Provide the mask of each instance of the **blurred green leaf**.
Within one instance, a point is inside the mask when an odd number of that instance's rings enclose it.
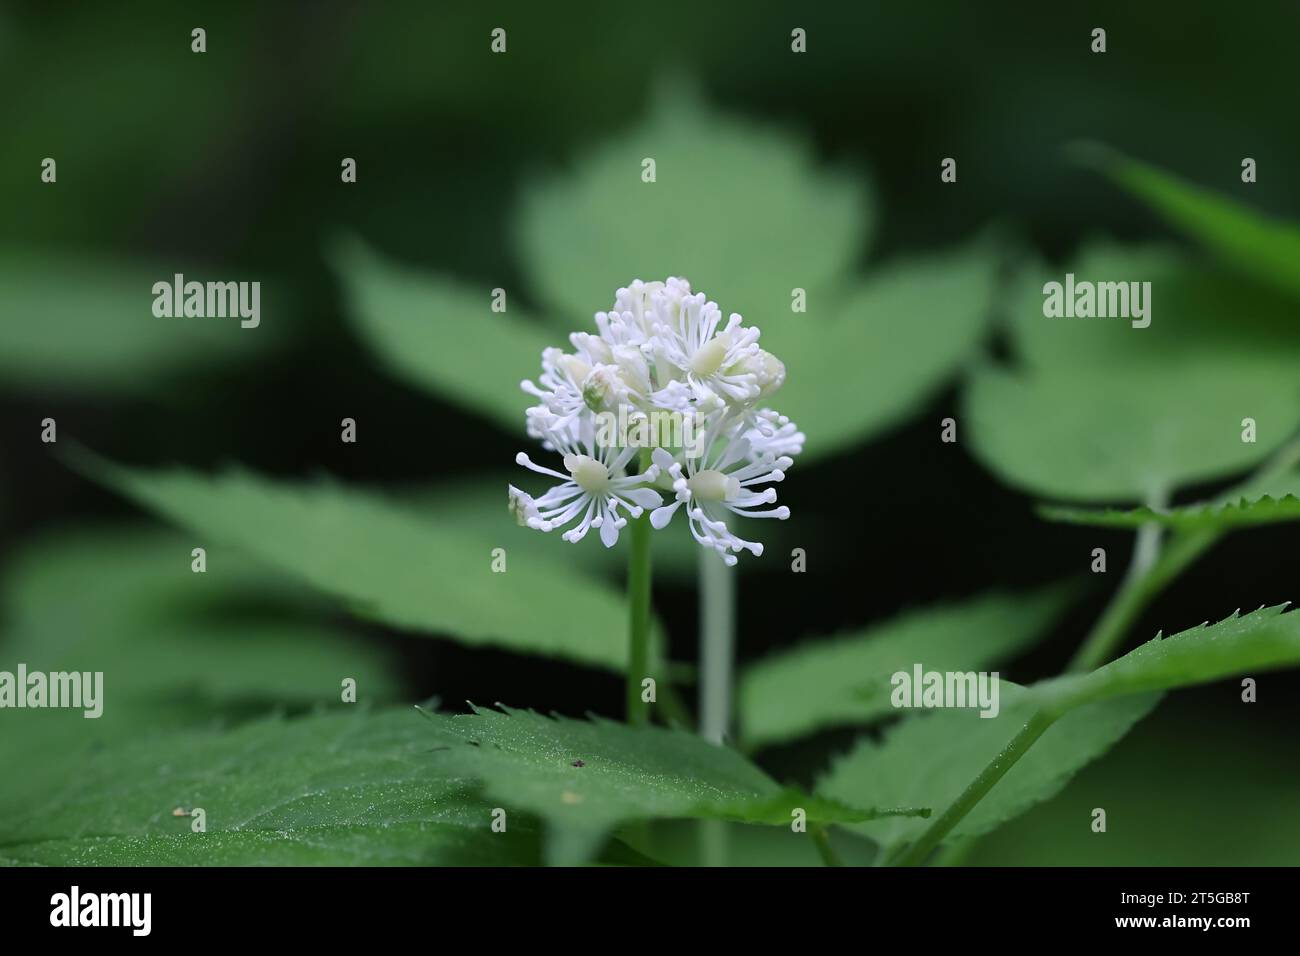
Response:
[[[799,139],[710,111],[690,90],[675,86],[663,93],[646,123],[584,156],[573,174],[536,184],[526,195],[518,225],[519,248],[535,289],[566,329],[593,327],[592,313],[611,307],[616,289],[634,280],[684,275],[728,312],[741,312],[762,331],[762,344],[785,362],[789,378],[772,403],[804,427],[809,436],[804,461],[828,455],[896,423],[954,373],[982,335],[994,287],[996,257],[991,243],[983,242],[930,258],[891,263],[863,282],[853,275],[870,230],[871,208],[867,191],[849,176],[819,167]],[[642,159],[656,161],[656,182],[641,182]],[[806,290],[807,312],[792,312],[792,292]]]
[[[804,643],[749,666],[740,674],[738,704],[743,743],[750,747],[790,740],[830,726],[866,723],[892,713],[890,675],[919,663],[927,669],[956,670],[980,669],[1013,656],[1047,636],[1047,627],[1061,612],[1070,592],[1059,587],[1024,595],[990,595],[967,602],[919,609],[849,635]]]
[[[409,631],[445,636],[471,645],[488,645],[617,670],[626,664],[625,607],[616,594],[587,577],[564,567],[561,550],[553,561],[506,554],[506,573],[493,573],[493,549],[502,546],[499,538],[453,530],[376,495],[327,483],[295,484],[275,482],[236,470],[213,478],[180,470],[151,472],[120,467],[86,454],[77,458],[86,474],[205,540],[230,545],[345,602],[354,613]],[[511,521],[503,502],[500,517],[503,527]]]
[[[569,328],[588,327],[594,312],[611,307],[615,290],[633,280],[685,276],[729,312],[742,312],[766,334],[771,321],[781,315],[802,326],[820,308],[814,297],[809,315],[791,315],[791,290],[797,287],[822,292],[841,283],[857,262],[869,234],[874,209],[859,177],[820,168],[802,139],[710,110],[691,85],[662,86],[648,119],[628,132],[584,152],[573,173],[538,182],[525,193],[516,231],[521,260],[538,295]],[[656,182],[642,182],[642,162],[649,157],[656,162]]]
[[[794,808],[804,808],[809,823],[852,822],[916,810],[860,810],[823,797],[815,797],[784,788],[735,751],[680,730],[648,726],[634,727],[595,718],[585,721],[545,717],[530,711],[475,709],[474,715],[431,715],[435,739],[446,743],[434,756],[434,764],[448,777],[483,780],[486,794],[507,810],[535,814],[547,822],[547,862],[572,865],[590,858],[610,830],[623,822],[663,818],[710,818],[789,826]]]
[[[1295,295],[1300,295],[1300,224],[1272,219],[1240,202],[1213,191],[1189,183],[1174,175],[1105,147],[1086,146],[1079,149],[1080,157],[1152,207],[1175,226],[1188,234],[1243,273]]]
[[[1245,282],[1237,275],[1210,267],[1167,244],[1129,244],[1097,239],[1084,245],[1069,263],[1053,267],[1032,258],[1018,270],[1007,292],[1007,316],[1017,359],[1030,369],[1055,370],[1063,366],[1088,368],[1102,378],[1109,364],[1122,363],[1120,374],[1111,376],[1107,384],[1123,389],[1123,377],[1142,374],[1152,367],[1212,356],[1254,361],[1262,371],[1282,379],[1300,358],[1300,333],[1294,300],[1267,287]],[[1150,326],[1134,328],[1130,319],[1049,317],[1044,315],[1044,285],[1050,281],[1064,283],[1069,272],[1077,282],[1150,282]]]
[[[1034,494],[1061,499],[1087,501],[1142,500],[1188,484],[1225,478],[1258,463],[1300,428],[1300,387],[1287,387],[1263,374],[1254,361],[1207,357],[1156,367],[1109,366],[1109,380],[1092,369],[1063,367],[1019,374],[986,366],[971,375],[964,396],[964,412],[975,457],[1006,482]],[[1248,417],[1257,421],[1257,442],[1242,442],[1242,420]]]
[[[533,401],[519,389],[520,381],[537,377],[543,348],[566,343],[533,322],[519,318],[520,306],[508,304],[508,313],[492,312],[492,290],[479,290],[428,271],[388,262],[356,240],[337,243],[330,257],[348,295],[348,312],[355,330],[392,372],[414,386],[430,390],[462,408],[489,417],[510,432],[522,434],[525,408]]]
[[[1009,323],[1020,368],[1013,370],[984,365],[971,372],[962,400],[973,455],[1004,481],[1035,494],[1072,501],[1140,500],[1163,496],[1186,484],[1224,478],[1258,463],[1300,429],[1300,387],[1291,373],[1300,357],[1300,340],[1290,319],[1293,307],[1281,298],[1197,267],[1166,249],[1098,244],[1085,249],[1075,262],[1052,273],[1040,264],[1024,269],[1010,294]],[[1063,281],[1072,272],[1078,282],[1150,282],[1150,327],[1134,329],[1125,318],[1047,318],[1043,313],[1045,280]],[[1256,442],[1242,442],[1243,419],[1256,421]]]
[[[397,711],[264,720],[233,731],[160,734],[111,748],[82,746],[45,752],[39,774],[13,773],[0,793],[0,862],[10,864],[73,865],[451,865],[530,863],[538,861],[536,832],[527,819],[511,820],[508,834],[491,833],[491,807],[476,796],[471,782],[443,775],[430,755],[428,725],[409,709]],[[205,810],[207,833],[192,833],[190,817],[172,813],[198,807]]]
[[[761,323],[763,344],[787,364],[787,384],[773,397],[772,404],[799,424],[809,437],[801,461],[814,460],[854,445],[902,421],[961,369],[983,336],[995,286],[995,257],[990,243],[982,241],[925,258],[889,262],[851,288],[845,298],[804,314]]]
[[[47,534],[21,549],[5,563],[0,605],[5,610],[0,637],[0,668],[13,673],[21,662],[31,671],[102,672],[101,716],[86,720],[82,710],[8,711],[0,744],[0,766],[32,765],[28,772],[66,772],[61,764],[46,765],[44,755],[65,750],[108,747],[168,728],[233,725],[271,713],[331,705],[342,707],[342,679],[355,679],[357,699],[364,703],[394,699],[400,689],[390,655],[320,620],[319,610],[284,580],[220,548],[209,548],[207,573],[191,572],[190,543],[181,536],[125,525]]]
[[[92,392],[139,392],[159,381],[176,381],[187,370],[219,364],[251,361],[283,338],[290,319],[283,296],[268,283],[263,283],[258,327],[242,328],[238,317],[158,317],[153,314],[153,283],[169,282],[183,268],[155,266],[59,252],[8,248],[0,250],[0,288],[4,289],[3,312],[0,316],[0,381],[3,389],[29,389],[47,385]],[[201,276],[187,273],[187,281]]]
[[[594,328],[593,313],[611,305],[615,290],[633,279],[685,274],[729,310],[743,309],[763,331],[763,343],[786,363],[789,375],[775,403],[810,432],[806,461],[832,453],[899,422],[956,371],[982,335],[994,288],[996,249],[987,239],[935,257],[894,262],[863,282],[851,274],[865,239],[866,195],[853,178],[819,169],[796,140],[709,112],[690,92],[674,87],[644,126],[590,157],[574,176],[538,184],[525,197],[517,226],[521,258],[556,331],[548,334],[512,306],[509,316],[490,312],[490,293],[431,273],[390,265],[355,242],[338,246],[331,255],[352,300],[350,314],[360,335],[397,375],[518,432],[526,404],[517,383],[537,375],[541,351],[548,345],[564,346],[566,332]],[[648,155],[658,163],[656,183],[641,183],[641,161]],[[807,292],[807,312],[792,312],[792,293],[797,288]]]
[[[835,762],[816,791],[840,800],[871,800],[932,807],[936,813],[947,807],[1006,746],[1037,709],[1031,693],[1001,681],[1001,709],[996,717],[984,718],[974,709],[952,709],[912,715],[886,731],[880,743],[864,737],[851,752]],[[946,838],[948,842],[985,833],[1058,792],[1075,772],[1106,752],[1157,704],[1159,695],[1145,695],[1094,704],[1069,713],[1052,725]],[[853,826],[856,830],[877,840],[885,849],[916,840],[929,824],[923,820],[895,818]]]

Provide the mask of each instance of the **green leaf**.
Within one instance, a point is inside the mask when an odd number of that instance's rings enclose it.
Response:
[[[493,550],[502,540],[453,530],[374,494],[342,488],[331,483],[297,484],[275,482],[236,470],[213,478],[181,470],[151,472],[124,468],[88,455],[77,456],[85,473],[146,508],[192,532],[198,540],[227,544],[344,602],[354,613],[407,631],[438,634],[467,644],[493,646],[617,670],[626,662],[625,605],[611,590],[563,565],[565,543],[556,541],[555,559],[544,561],[506,553],[506,573],[493,573]],[[511,522],[502,496],[501,521],[505,529]]]
[[[154,282],[172,282],[174,272],[185,271],[174,265],[162,267],[49,251],[0,249],[0,287],[5,290],[5,321],[0,322],[0,380],[6,389],[31,389],[48,386],[96,392],[138,393],[162,383],[179,383],[186,372],[222,363],[248,363],[282,339],[289,320],[283,299],[264,282],[260,304],[260,325],[242,329],[239,317],[157,317],[152,312]],[[204,281],[217,278],[207,270],[202,273]],[[196,271],[187,278],[201,278]]]
[[[434,392],[461,408],[485,415],[512,433],[523,433],[524,409],[533,402],[519,388],[521,380],[537,378],[543,348],[566,343],[520,315],[520,307],[513,303],[506,314],[491,311],[492,294],[438,274],[388,262],[355,239],[335,244],[330,257],[347,293],[349,317],[355,330],[391,372],[410,384]]]
[[[639,277],[647,280],[684,275],[728,312],[743,312],[768,334],[768,319],[791,314],[791,289],[821,290],[839,284],[858,261],[873,217],[868,193],[856,177],[818,167],[809,145],[789,135],[711,111],[688,85],[661,88],[647,121],[619,137],[585,151],[573,174],[537,183],[525,193],[516,227],[520,258],[539,297],[565,319],[564,328],[588,325],[594,312],[611,307],[616,289]],[[656,182],[642,182],[642,163],[648,157],[656,162]],[[820,304],[813,302],[811,315],[793,315],[790,324],[807,326]]]
[[[1208,357],[1251,361],[1281,383],[1300,356],[1300,336],[1294,300],[1269,288],[1243,282],[1238,275],[1210,267],[1167,244],[1094,241],[1084,245],[1070,263],[1053,267],[1036,259],[1023,264],[1008,291],[1008,319],[1017,358],[1031,370],[1053,371],[1063,367],[1088,369],[1109,386],[1124,389],[1132,379],[1172,364]],[[1150,283],[1148,327],[1136,329],[1126,317],[1090,318],[1044,316],[1045,285],[1053,281],[1065,285],[1072,274],[1077,292],[1080,283]],[[1124,292],[1116,288],[1116,306],[1123,306]],[[1105,375],[1118,362],[1120,374]]]
[[[1238,613],[1214,625],[1205,624],[1165,638],[1158,637],[1088,674],[1068,675],[1039,683],[1031,689],[1039,705],[1056,714],[1097,701],[1114,697],[1206,683],[1240,674],[1300,665],[1300,613],[1283,614],[1287,604],[1264,607],[1243,616]]]
[[[1052,504],[1039,504],[1038,514],[1049,520],[1075,524],[1109,527],[1136,528],[1151,521],[1181,531],[1195,532],[1208,531],[1223,533],[1242,527],[1288,521],[1300,516],[1300,473],[1292,470],[1296,458],[1300,456],[1300,440],[1290,444],[1264,468],[1206,501],[1159,510],[1143,507],[1132,509],[1094,509]]]
[[[1290,494],[1278,500],[1266,495],[1256,499],[1240,498],[1236,501],[1218,505],[1198,504],[1158,511],[1145,507],[1127,510],[1115,509],[1092,509],[1045,505],[1038,507],[1038,514],[1049,520],[1074,524],[1135,529],[1150,522],[1185,531],[1208,529],[1219,530],[1296,520],[1300,519],[1300,498]]]
[[[1271,218],[1234,199],[1193,184],[1153,166],[1126,157],[1109,148],[1092,146],[1080,149],[1080,156],[1149,205],[1172,223],[1242,272],[1295,295],[1300,295],[1300,225]]]
[[[899,422],[954,374],[982,335],[995,285],[996,248],[984,241],[931,258],[893,262],[862,282],[854,276],[869,229],[870,207],[867,190],[851,177],[817,166],[808,148],[794,137],[712,112],[688,91],[676,87],[663,95],[644,124],[585,155],[572,174],[539,183],[526,194],[518,224],[519,247],[534,288],[567,330],[593,328],[592,313],[611,307],[616,289],[634,280],[684,276],[728,313],[740,312],[762,331],[762,344],[786,364],[788,380],[771,404],[800,424],[809,435],[803,462],[832,454]],[[641,182],[642,160],[655,159],[656,182]],[[806,313],[791,310],[794,289],[806,290]]]
[[[6,565],[0,600],[6,611],[0,639],[0,669],[13,673],[21,662],[31,672],[66,671],[102,673],[100,717],[85,720],[82,710],[6,711],[0,765],[17,765],[69,747],[108,746],[160,730],[236,723],[275,712],[298,711],[324,706],[341,707],[342,679],[352,678],[360,703],[393,700],[399,693],[397,670],[390,654],[322,621],[319,610],[279,579],[234,553],[210,547],[206,574],[190,572],[190,542],[178,535],[131,526],[48,534],[23,547]]]
[[[1071,591],[1058,587],[1026,595],[990,595],[967,602],[920,609],[849,635],[804,643],[749,666],[740,674],[738,704],[743,741],[750,747],[790,740],[827,727],[848,724],[864,724],[892,713],[890,675],[919,663],[928,670],[976,670],[1012,657],[1047,636],[1046,628],[1060,613]]]
[[[1087,248],[1075,262],[1053,273],[1038,265],[1024,271],[1010,296],[1010,326],[1020,367],[1014,371],[985,365],[971,372],[963,397],[963,413],[974,456],[1007,483],[1038,495],[1073,501],[1140,501],[1169,494],[1182,485],[1224,478],[1258,463],[1300,429],[1300,392],[1292,371],[1300,356],[1300,341],[1292,320],[1293,306],[1278,297],[1206,271],[1165,249],[1104,244]],[[1063,282],[1069,273],[1079,282],[1150,282],[1150,327],[1136,329],[1124,318],[1050,318],[1043,315],[1045,280]],[[1243,419],[1256,421],[1257,441],[1242,442]]]
[[[925,258],[891,261],[851,287],[845,295],[803,315],[770,315],[759,319],[763,346],[781,358],[787,369],[786,385],[773,397],[772,404],[802,427],[809,437],[801,462],[817,459],[853,446],[903,421],[959,371],[983,337],[994,291],[996,256],[990,243],[981,241]]]
[[[536,831],[527,819],[512,820],[507,834],[491,832],[491,807],[476,796],[472,782],[443,774],[430,753],[428,725],[409,709],[375,714],[360,712],[287,720],[271,718],[232,731],[159,734],[107,749],[83,740],[83,745],[50,751],[28,765],[8,763],[7,785],[0,790],[0,862],[11,864],[72,865],[445,865],[531,863],[538,860]],[[192,833],[191,818],[172,811],[205,810],[207,833]]]
[[[865,738],[835,764],[817,786],[817,792],[842,800],[872,800],[933,807],[938,812],[949,805],[984,768],[997,757],[1037,709],[1031,692],[1001,681],[1001,709],[996,717],[983,718],[974,709],[954,709],[911,715],[886,731],[880,743]],[[1056,794],[1078,770],[1106,752],[1155,706],[1159,695],[1143,695],[1087,706],[1058,720],[945,838],[950,841],[983,834]],[[852,828],[878,841],[886,851],[918,838],[928,824],[921,820],[896,818],[858,825]]]
[[[712,821],[708,826],[722,828],[724,833],[725,865],[729,867],[759,867],[770,868],[807,867],[823,868],[826,864],[814,843],[804,834],[792,832],[790,827],[761,827]],[[716,865],[702,836],[701,824],[695,820],[656,823],[653,830],[653,843],[656,856],[670,866],[701,866]],[[879,851],[871,841],[845,829],[833,828],[827,834],[838,857],[848,866],[869,866]]]
[[[434,739],[444,744],[434,755],[436,764],[447,777],[481,779],[485,794],[510,814],[520,811],[538,816],[548,824],[547,861],[568,865],[588,859],[611,830],[625,822],[653,819],[716,818],[789,827],[795,807],[805,809],[809,824],[851,822],[898,814],[921,814],[915,809],[860,810],[826,797],[815,797],[783,788],[736,751],[709,743],[685,731],[648,726],[634,727],[595,718],[585,721],[545,717],[530,711],[475,709],[474,715],[431,715]]]
[[[951,840],[983,833],[1057,791],[1078,768],[1102,753],[1153,707],[1162,691],[1300,663],[1300,614],[1283,614],[1283,604],[1182,632],[1168,639],[1157,638],[1091,673],[1062,676],[1023,689],[1001,682],[1002,705],[996,717],[985,719],[974,709],[947,710],[904,720],[880,745],[867,740],[834,766],[817,791],[838,800],[884,804],[894,801],[947,808],[985,768],[993,764],[1032,717],[1054,722],[944,839]],[[862,830],[888,846],[915,840],[927,828],[910,820],[866,823]]]
[[[1162,367],[1111,365],[1108,380],[1092,369],[1063,367],[1018,374],[986,366],[971,375],[964,396],[964,412],[975,457],[1004,481],[1032,493],[1055,498],[1086,501],[1141,500],[1189,484],[1225,478],[1260,462],[1300,428],[1300,402],[1292,390],[1264,374],[1252,360],[1204,357]],[[1254,417],[1260,430],[1255,444],[1241,441],[1242,419]]]
[[[8,612],[0,653],[0,667],[22,661],[32,670],[103,671],[114,707],[127,700],[199,696],[210,706],[257,701],[280,707],[339,702],[342,678],[354,678],[361,701],[391,700],[398,688],[392,661],[319,621],[281,614],[220,614],[219,604],[237,605],[258,595],[258,589],[233,587],[221,581],[220,562],[245,562],[234,553],[215,549],[209,553],[213,575],[191,573],[189,544],[177,536],[137,530],[59,534],[23,550],[8,570],[0,598]]]

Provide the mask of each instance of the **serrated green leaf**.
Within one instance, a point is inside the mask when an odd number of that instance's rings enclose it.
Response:
[[[1135,528],[1151,523],[1186,531],[1207,529],[1222,530],[1296,520],[1300,520],[1300,498],[1289,494],[1279,499],[1266,495],[1255,499],[1242,498],[1219,505],[1199,504],[1157,511],[1146,507],[1127,510],[1117,509],[1088,509],[1065,506],[1042,505],[1038,509],[1039,514],[1049,520],[1066,523],[1104,527]]]
[[[1134,528],[1154,522],[1182,531],[1195,532],[1210,531],[1222,534],[1239,527],[1293,520],[1293,516],[1300,514],[1300,473],[1292,470],[1296,458],[1300,456],[1300,440],[1290,444],[1263,469],[1206,501],[1156,511],[1147,507],[1132,509],[1094,509],[1052,504],[1038,505],[1038,513],[1048,520],[1094,526]]]
[[[751,665],[740,674],[738,704],[743,742],[752,747],[793,739],[826,727],[870,722],[892,712],[890,676],[899,670],[909,671],[917,662],[927,669],[960,670],[979,669],[1016,655],[1046,635],[1046,627],[1061,611],[1070,592],[1058,587],[1026,595],[991,595],[966,602],[916,610],[850,635],[804,643]]]
[[[794,808],[804,808],[809,824],[859,821],[886,815],[921,813],[901,808],[861,810],[829,797],[813,797],[781,786],[736,751],[709,743],[685,731],[648,726],[634,727],[595,718],[584,721],[545,717],[530,711],[475,709],[474,715],[431,715],[433,739],[445,746],[434,755],[444,775],[482,780],[485,794],[507,810],[535,814],[548,824],[547,860],[567,865],[587,860],[613,828],[624,822],[652,819],[707,818],[789,826]]]
[[[123,468],[90,456],[79,456],[86,474],[205,540],[229,545],[346,603],[354,613],[407,631],[444,636],[467,644],[494,646],[617,670],[626,665],[625,607],[614,593],[588,577],[564,568],[561,558],[546,562],[507,554],[506,573],[492,572],[493,550],[501,544],[490,537],[451,530],[375,494],[342,488],[331,483],[295,484],[272,481],[235,470],[214,478],[181,470],[153,472]],[[502,503],[503,528],[511,521]]]
[[[865,738],[836,763],[816,787],[819,793],[845,800],[921,801],[938,812],[949,805],[986,766],[993,761],[1036,711],[1037,703],[1028,695],[1016,694],[1014,686],[1001,681],[1003,704],[996,718],[982,718],[975,709],[947,710],[909,716],[886,732],[880,743]],[[1055,722],[946,838],[950,841],[983,834],[1057,793],[1078,770],[1107,751],[1156,705],[1159,695],[1143,695],[1083,707]],[[874,839],[887,849],[916,840],[928,825],[927,821],[897,818],[858,825],[852,828]]]
[[[1300,665],[1300,613],[1283,614],[1286,604],[1260,608],[1244,616],[1238,613],[1213,625],[1204,624],[1166,638],[1158,637],[1088,674],[1068,675],[1038,683],[1031,689],[1040,706],[1055,713],[1114,697],[1195,685],[1223,679],[1234,675]]]
[[[96,688],[99,717],[85,719],[84,709],[6,710],[0,740],[0,766],[29,768],[24,773],[66,773],[66,767],[45,757],[66,751],[110,748],[162,730],[233,725],[274,712],[297,712],[316,707],[342,707],[342,679],[352,678],[360,703],[392,700],[397,694],[396,668],[388,653],[322,621],[317,609],[292,587],[240,556],[212,547],[207,573],[191,573],[190,544],[182,536],[129,526],[48,534],[21,549],[6,565],[0,600],[6,612],[0,637],[0,669],[14,674],[24,664],[29,672],[70,671],[103,675]]]
[[[105,749],[89,743],[48,752],[32,766],[23,765],[0,792],[0,863],[58,865],[442,865],[536,863],[537,835],[527,819],[512,820],[507,834],[491,832],[491,807],[477,797],[471,781],[448,777],[436,767],[430,749],[428,725],[409,709],[375,714],[360,712],[286,720],[271,718],[232,731],[161,734]],[[190,817],[173,814],[198,807],[205,811],[207,832],[192,833]]]
[[[49,251],[0,249],[0,288],[4,289],[3,319],[0,323],[0,382],[5,389],[28,389],[51,385],[80,391],[137,393],[160,382],[176,382],[184,372],[225,362],[250,362],[283,338],[288,322],[285,300],[263,281],[258,327],[242,329],[239,318],[187,317],[159,318],[152,313],[154,282],[170,282],[180,269]],[[186,280],[227,278],[191,271]]]
[[[434,392],[461,408],[485,415],[510,432],[523,434],[525,408],[531,403],[519,387],[521,380],[537,378],[543,348],[566,344],[561,337],[546,332],[536,323],[520,317],[523,311],[515,303],[506,314],[491,311],[492,294],[438,274],[388,262],[356,240],[336,243],[331,258],[349,299],[348,314],[356,331],[390,371],[408,383]]]
[[[1172,223],[1244,273],[1300,296],[1300,225],[1272,218],[1220,193],[1189,183],[1174,175],[1106,148],[1093,147],[1080,152],[1080,157],[1096,166],[1110,178],[1148,204]]]
[[[1159,637],[1091,673],[1058,677],[1023,689],[1001,683],[1004,704],[995,718],[985,719],[975,709],[949,710],[904,720],[882,745],[866,740],[832,769],[817,791],[833,798],[862,802],[919,801],[936,809],[949,807],[985,769],[1004,759],[1011,740],[1033,724],[1047,727],[1023,755],[947,833],[936,833],[930,839],[952,840],[985,832],[1059,789],[1075,770],[1107,749],[1153,706],[1163,691],[1300,663],[1300,614],[1283,614],[1284,604],[1191,629],[1164,640]],[[865,824],[862,829],[889,846],[917,840],[928,827],[904,821]]]

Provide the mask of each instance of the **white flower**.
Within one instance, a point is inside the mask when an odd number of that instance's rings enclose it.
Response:
[[[690,283],[684,279],[672,277],[663,282],[645,282],[635,279],[628,287],[617,289],[614,307],[608,312],[595,313],[595,321],[602,338],[612,345],[629,345],[646,348],[652,340],[657,313],[670,312],[691,292]]]
[[[711,425],[705,436],[703,454],[697,458],[686,458],[684,465],[663,449],[654,450],[654,463],[672,479],[676,501],[657,509],[650,516],[652,526],[658,530],[667,526],[678,509],[685,503],[691,535],[702,545],[717,551],[728,565],[735,565],[738,559],[731,552],[749,551],[757,556],[763,553],[763,544],[742,539],[729,529],[727,511],[742,517],[788,519],[790,512],[786,505],[759,511],[760,506],[776,503],[777,495],[775,487],[756,492],[754,486],[783,481],[785,472],[793,463],[791,458],[767,453],[755,454],[748,439],[741,434],[742,420],[723,414]]]
[[[762,353],[758,345],[759,330],[742,326],[742,317],[734,312],[720,331],[722,312],[701,293],[673,302],[663,298],[656,303],[654,333],[655,358],[675,369],[675,379],[686,380],[698,402],[704,405],[717,405],[716,399],[732,403],[747,403],[759,397],[761,389],[758,373],[748,366]]]
[[[592,370],[592,363],[581,356],[567,353],[558,348],[550,347],[542,352],[542,373],[538,384],[525,380],[519,384],[523,390],[541,400],[541,408],[562,421],[569,421],[580,415],[584,408],[582,391],[583,385]]]
[[[550,434],[550,443],[562,454],[567,475],[533,463],[525,452],[516,456],[517,463],[535,472],[559,479],[559,483],[537,499],[509,485],[509,506],[521,525],[547,532],[577,521],[576,525],[563,533],[561,538],[572,543],[582,540],[590,528],[598,528],[605,547],[612,547],[617,541],[619,532],[627,523],[627,518],[619,514],[620,508],[636,519],[647,509],[662,504],[661,494],[646,486],[658,477],[659,467],[652,464],[643,474],[625,475],[625,468],[639,450],[632,445],[619,449],[596,446],[588,430],[587,438],[580,443],[564,432]]]
[[[779,482],[803,447],[804,435],[784,415],[755,405],[782,387],[787,369],[777,357],[759,347],[759,329],[744,326],[740,315],[731,313],[724,326],[721,308],[680,277],[658,282],[635,281],[617,291],[612,309],[595,313],[596,334],[579,330],[568,337],[573,350],[544,349],[539,380],[520,384],[540,402],[525,411],[527,434],[562,457],[566,473],[536,465],[522,452],[516,462],[560,482],[536,498],[510,485],[509,507],[520,523],[543,532],[566,526],[563,538],[574,543],[596,527],[606,547],[616,543],[619,530],[651,508],[650,525],[662,530],[684,504],[691,533],[699,543],[720,553],[732,565],[741,550],[762,554],[762,544],[740,538],[727,525],[735,516],[788,518],[789,508],[775,507],[776,489],[761,486]],[[643,474],[626,474],[642,443],[655,448],[652,463]],[[651,485],[665,473],[675,497],[667,506]]]
[[[805,436],[789,418],[770,409],[762,409],[749,415],[746,423],[748,427],[743,433],[750,444],[752,456],[792,457],[802,453]]]

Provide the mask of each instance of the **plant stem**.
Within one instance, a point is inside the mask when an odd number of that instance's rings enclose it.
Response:
[[[701,676],[699,692],[700,734],[712,743],[721,744],[730,735],[734,652],[734,615],[735,583],[732,571],[715,552],[702,549],[699,557],[700,637]]]
[[[892,861],[897,865],[914,866],[924,863],[929,854],[1021,757],[1055,720],[1055,716],[1044,711],[1036,712],[1010,742],[980,773],[942,814],[932,822],[920,838]]]
[[[657,702],[656,713],[666,726],[674,726],[690,730],[693,723],[693,718],[685,702],[673,686],[668,676],[664,674],[663,678],[657,678]]]
[[[733,575],[720,556],[711,550],[700,549],[698,571],[700,654],[699,711],[699,733],[708,741],[721,746],[726,739],[730,730],[734,650],[734,616],[735,584]],[[700,825],[701,857],[704,866],[725,866],[728,854],[728,835],[725,822],[705,819]]]
[[[1132,564],[1123,584],[1069,664],[1067,672],[1081,672],[1094,669],[1107,661],[1128,627],[1150,600],[1187,567],[1222,538],[1227,532],[1213,529],[1185,532],[1174,537],[1163,554],[1158,554],[1158,530],[1147,531],[1152,525],[1145,525],[1139,531]],[[1266,485],[1291,471],[1300,463],[1300,437],[1285,445],[1267,462],[1235,489],[1245,491],[1249,486]]]
[[[649,705],[642,699],[641,681],[650,674],[649,654],[652,569],[651,560],[651,527],[648,515],[644,514],[640,518],[629,519],[630,551],[628,571],[629,623],[629,647],[626,692],[627,722],[633,726],[648,723]],[[648,467],[649,449],[641,449],[642,470]]]
[[[1107,662],[1132,623],[1145,607],[1162,589],[1222,537],[1222,531],[1209,529],[1185,533],[1174,538],[1168,547],[1140,577],[1128,576],[1066,668],[1071,673],[1090,671]]]
[[[830,841],[828,828],[822,826],[813,828],[812,835],[813,841],[824,864],[829,867],[844,867],[843,861],[835,851]]]

